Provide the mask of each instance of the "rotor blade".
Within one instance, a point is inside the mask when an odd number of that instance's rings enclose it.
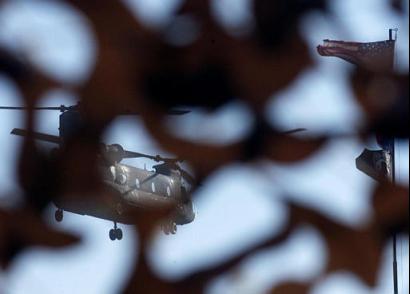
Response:
[[[30,109],[35,110],[56,110],[64,112],[64,111],[72,109],[78,106],[78,103],[77,105],[67,106],[63,105],[50,107],[22,107],[4,106],[0,106],[0,109],[7,110],[26,110]],[[190,110],[172,109],[167,112],[167,114],[172,115],[183,115],[191,112]],[[139,115],[138,111],[134,111],[129,109],[124,109],[121,113],[121,115]]]
[[[33,138],[38,140],[56,144],[61,144],[62,142],[61,137],[47,134],[36,132],[32,132],[32,134]],[[29,135],[29,133],[27,130],[15,128],[11,132],[11,134],[25,137]]]
[[[20,107],[4,106],[0,106],[0,109],[7,110],[30,110],[28,109],[37,110],[55,110],[62,111],[62,112],[73,108],[77,106],[76,105],[72,106],[59,105],[61,106],[43,107]]]
[[[168,116],[169,115],[184,115],[191,112],[190,110],[175,109],[171,109],[167,111]],[[125,108],[120,111],[121,116],[122,115],[140,115],[140,111],[139,113],[138,110],[126,108]]]
[[[18,107],[0,106],[0,109],[11,110],[24,110],[28,109],[39,110],[60,110],[60,107],[31,107],[33,108],[27,107]]]
[[[179,166],[176,162],[183,161],[177,158],[164,158],[158,155],[154,156],[136,152],[124,150],[124,154],[123,158],[146,158],[157,161],[157,162],[161,161],[168,165],[170,169],[172,169],[180,171],[183,178],[184,178],[193,186],[196,182],[195,178],[190,174]]]
[[[176,109],[172,109],[168,111],[167,114],[170,115],[183,115],[187,114],[191,112],[190,110],[184,110]]]
[[[146,154],[130,151],[124,150],[124,158],[146,158],[151,159],[157,161],[159,161],[159,158],[156,156],[154,156]]]
[[[125,150],[124,151],[124,158],[147,158],[155,161],[158,162],[163,161],[161,162],[171,163],[175,163],[181,161],[180,159],[176,158],[165,158],[158,155],[153,156],[151,155]]]
[[[290,130],[286,131],[280,133],[282,134],[286,134],[284,135],[292,134],[300,132],[307,131],[307,129],[303,128],[299,128]]]

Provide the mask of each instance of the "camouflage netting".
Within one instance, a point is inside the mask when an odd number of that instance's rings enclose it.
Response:
[[[253,0],[253,14],[256,24],[243,34],[229,34],[214,18],[208,0],[185,1],[168,25],[155,29],[143,26],[120,1],[106,1],[60,0],[76,8],[88,19],[98,44],[98,56],[93,70],[87,81],[71,90],[79,96],[85,119],[84,128],[68,141],[64,149],[52,157],[37,148],[31,135],[25,138],[18,162],[18,180],[24,192],[24,202],[17,208],[0,208],[0,263],[6,269],[21,252],[30,247],[39,245],[54,248],[70,246],[82,240],[49,227],[42,218],[42,213],[49,203],[61,195],[88,195],[87,191],[97,191],[103,188],[97,167],[97,155],[101,136],[112,121],[127,108],[138,110],[147,130],[162,148],[189,163],[196,176],[198,186],[217,170],[233,162],[253,163],[262,158],[285,165],[299,163],[321,150],[327,143],[341,135],[328,133],[319,137],[301,137],[283,133],[265,118],[265,111],[275,94],[287,87],[305,70],[316,66],[305,40],[299,30],[300,19],[312,11],[320,12],[333,19],[326,0]],[[135,213],[135,226],[140,244],[134,270],[122,293],[202,293],[211,280],[234,269],[245,259],[264,249],[271,249],[283,244],[293,232],[303,224],[310,224],[322,234],[328,248],[329,255],[324,276],[339,270],[351,271],[370,287],[375,287],[383,250],[393,233],[408,233],[408,189],[393,184],[381,178],[372,195],[374,213],[371,221],[360,228],[352,228],[338,223],[316,210],[284,200],[289,209],[289,219],[282,232],[222,263],[192,274],[177,282],[163,281],[151,268],[145,253],[157,220],[167,212],[161,211]],[[377,132],[408,139],[408,112],[403,113],[404,107],[408,108],[408,75],[398,74],[387,69],[358,67],[351,74],[351,87],[359,104],[365,111],[367,122],[363,128],[347,136],[366,139]],[[218,145],[195,142],[176,136],[165,123],[167,112],[176,107],[201,107],[212,113],[230,102],[240,100],[249,108],[255,119],[252,130],[246,138],[232,144]],[[15,52],[0,48],[0,72],[14,80],[21,92],[26,106],[35,106],[46,91],[55,88],[68,86],[47,76]],[[168,41],[168,30],[180,15],[189,15],[195,18],[201,29],[199,35],[191,42],[180,44]],[[316,279],[304,284],[291,282],[273,288],[270,293],[307,293],[315,285]],[[378,97],[369,97],[369,93],[375,93],[374,84],[382,79],[388,81],[389,89],[378,88],[377,93],[391,103],[377,104]],[[26,130],[33,131],[36,112],[28,110],[26,114]],[[391,1],[395,9],[401,9],[400,1]]]

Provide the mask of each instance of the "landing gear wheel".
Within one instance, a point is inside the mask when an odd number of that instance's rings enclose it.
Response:
[[[116,230],[112,229],[109,231],[109,237],[113,242],[116,238]]]
[[[123,233],[121,229],[117,228],[116,230],[115,228],[115,235],[117,240],[121,240],[123,237]]]
[[[57,209],[55,212],[55,219],[57,222],[61,222],[63,219],[63,210],[61,209]]]
[[[109,231],[109,236],[112,241],[116,240],[121,240],[123,237],[123,233],[121,229],[119,228],[117,228],[117,223],[118,222],[114,221],[114,228]]]

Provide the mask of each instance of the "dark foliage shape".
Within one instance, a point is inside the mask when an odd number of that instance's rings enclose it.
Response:
[[[265,0],[255,0],[253,8],[256,21],[256,25],[255,36],[261,46],[270,50],[274,50],[282,47],[284,43],[296,33],[299,20],[307,13],[314,10],[318,10],[327,11],[327,1],[323,0],[292,0],[288,1],[284,0],[273,1]]]

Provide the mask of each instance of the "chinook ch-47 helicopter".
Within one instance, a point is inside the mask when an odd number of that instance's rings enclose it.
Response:
[[[113,221],[115,227],[109,231],[109,239],[114,240],[121,240],[123,236],[122,230],[117,227],[117,223],[133,224],[131,213],[137,209],[151,209],[163,206],[173,205],[177,208],[168,221],[162,225],[163,232],[175,234],[177,229],[176,225],[183,225],[191,222],[195,219],[190,193],[194,179],[189,173],[182,169],[178,163],[183,160],[162,157],[158,155],[154,156],[126,150],[120,144],[107,145],[101,144],[99,168],[105,185],[113,192],[108,199],[102,197],[100,203],[89,203],[86,198],[82,201],[66,199],[61,199],[53,201],[57,208],[55,212],[55,219],[60,223],[63,219],[63,210],[82,215],[87,215]],[[32,135],[38,140],[56,144],[61,147],[67,138],[71,137],[82,124],[82,114],[80,110],[80,103],[72,106],[44,107],[35,107],[34,110],[57,110],[61,112],[59,119],[59,136],[36,132]],[[149,158],[159,163],[153,166],[154,170],[150,171],[121,163],[125,158]],[[26,136],[28,131],[16,128],[11,131],[12,135]],[[182,110],[171,110],[168,114],[181,115],[190,112]],[[0,109],[22,110],[26,107],[0,107]]]

